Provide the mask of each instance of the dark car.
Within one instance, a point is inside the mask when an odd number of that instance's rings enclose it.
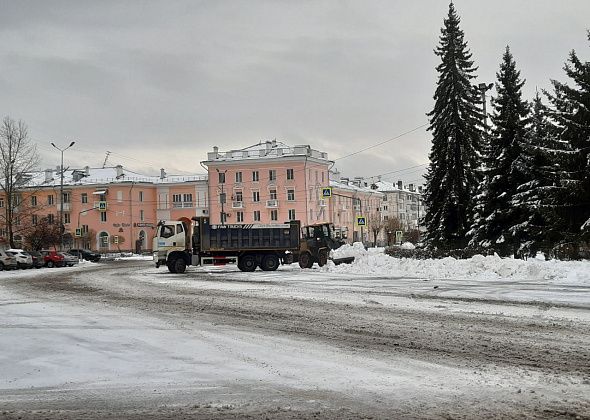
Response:
[[[38,268],[44,267],[45,265],[45,261],[43,255],[38,251],[29,251],[27,252],[31,255],[33,262],[33,267]]]
[[[56,251],[50,250],[42,250],[41,253],[43,256],[45,264],[48,268],[59,267],[63,267],[65,264],[64,257]]]
[[[99,253],[86,249],[70,249],[68,252],[69,254],[76,255],[80,258],[84,259],[85,260],[93,262],[97,262],[101,259],[101,255]]]

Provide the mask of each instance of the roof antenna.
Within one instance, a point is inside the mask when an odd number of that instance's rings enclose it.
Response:
[[[106,153],[105,159],[103,163],[102,168],[104,169],[107,163],[108,158],[111,153],[112,152],[108,151]]]

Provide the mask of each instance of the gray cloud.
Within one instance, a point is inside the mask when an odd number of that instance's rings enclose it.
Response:
[[[329,153],[333,160],[426,123],[426,113],[432,108],[437,59],[433,53],[449,3],[438,1],[250,1],[117,1],[85,2],[3,1],[0,19],[0,58],[3,64],[0,78],[2,113],[25,120],[39,145],[46,166],[54,166],[58,159],[48,142],[77,139],[76,148],[67,152],[72,164],[102,164],[106,150],[114,151],[110,161],[148,171],[166,167],[169,172],[201,172],[200,162],[215,144],[222,149],[236,148],[274,137],[291,144],[308,143]],[[482,81],[493,81],[505,46],[509,44],[526,81],[525,96],[532,97],[535,87],[548,88],[550,78],[564,79],[562,67],[569,50],[575,48],[588,60],[586,33],[590,4],[584,0],[573,0],[563,4],[537,0],[463,1],[455,2]],[[425,163],[430,146],[430,133],[420,130],[357,156],[335,161],[347,175],[374,175]],[[395,174],[403,176],[419,178],[419,171]]]

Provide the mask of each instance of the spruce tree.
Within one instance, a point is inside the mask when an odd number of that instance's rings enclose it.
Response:
[[[529,117],[529,106],[522,98],[521,90],[524,84],[509,48],[507,46],[497,76],[496,88],[497,97],[492,99],[493,112],[491,118],[493,126],[487,149],[485,176],[482,191],[478,196],[477,211],[478,218],[474,221],[471,244],[493,250],[502,256],[516,254],[520,245],[520,240],[511,229],[515,221],[523,218],[521,209],[513,204],[518,187],[526,181],[520,159],[522,150],[521,145],[525,142]]]
[[[427,208],[424,221],[427,230],[425,242],[430,248],[463,248],[466,244],[465,236],[472,220],[473,198],[479,179],[477,170],[480,164],[479,150],[481,141],[481,113],[478,108],[479,100],[478,92],[471,81],[476,77],[474,73],[477,69],[474,65],[462,31],[459,26],[460,20],[451,2],[447,17],[441,30],[440,43],[434,52],[442,61],[437,67],[439,78],[434,96],[435,102],[434,108],[428,115],[430,119],[429,129],[433,134],[430,163],[426,177],[426,187],[425,200]]]
[[[560,173],[558,162],[566,151],[563,143],[557,140],[557,133],[554,126],[547,116],[548,111],[537,92],[533,101],[529,129],[521,145],[521,153],[517,163],[523,177],[522,183],[518,186],[512,202],[513,206],[518,209],[519,218],[514,220],[510,232],[521,241],[519,253],[524,256],[535,256],[538,250],[549,252],[553,242],[557,240],[556,234],[552,228],[558,224],[554,210],[553,200],[560,189],[559,183]]]
[[[576,249],[582,241],[590,241],[590,61],[582,62],[578,57],[575,51],[571,51],[564,68],[566,74],[573,82],[573,86],[552,79],[554,94],[547,94],[552,106],[551,116],[560,129],[560,140],[568,144],[571,151],[568,158],[564,160],[564,168],[561,178],[561,184],[564,188],[564,193],[559,199],[558,212],[565,222],[561,227],[563,237],[561,242],[571,244]],[[590,31],[587,38],[590,42]]]

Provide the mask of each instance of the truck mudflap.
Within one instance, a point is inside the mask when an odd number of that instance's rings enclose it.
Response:
[[[333,261],[335,265],[346,264],[350,264],[354,262],[355,258],[354,256],[350,257],[345,257],[333,259],[332,257],[331,261]]]

